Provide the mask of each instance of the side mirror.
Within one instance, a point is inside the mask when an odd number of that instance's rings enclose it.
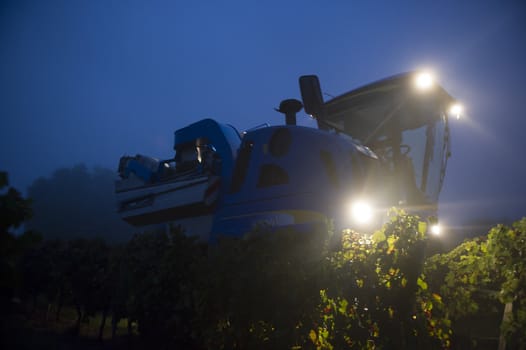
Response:
[[[318,77],[315,75],[307,75],[299,77],[299,81],[300,89],[304,108],[306,113],[312,116],[317,119],[321,117],[323,119],[323,114],[324,104],[320,85]]]

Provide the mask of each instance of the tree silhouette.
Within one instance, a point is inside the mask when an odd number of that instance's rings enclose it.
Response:
[[[31,217],[32,212],[31,209],[31,201],[22,197],[19,191],[10,186],[6,193],[0,195],[0,234],[4,234],[8,232],[8,229],[12,227],[16,228],[24,221]],[[0,191],[8,186],[8,176],[6,172],[0,172]]]
[[[31,201],[23,198],[18,190],[10,187],[3,193],[0,192],[0,309],[5,313],[9,313],[11,306],[11,301],[18,286],[19,277],[16,267],[19,259],[23,252],[34,240],[39,238],[31,234],[27,234],[17,237],[9,232],[10,228],[15,228],[19,226],[31,216]],[[8,176],[6,172],[0,172],[0,191],[8,186]],[[0,321],[0,329],[3,330],[3,317]]]
[[[99,167],[89,172],[86,166],[82,164],[69,168],[57,169],[50,178],[39,178],[30,186],[28,192],[33,201],[34,216],[27,224],[28,228],[42,233],[45,238],[60,238],[64,239],[101,237],[111,242],[127,241],[131,236],[132,228],[123,222],[116,213],[116,206],[114,196],[114,185],[115,175],[113,171]]]

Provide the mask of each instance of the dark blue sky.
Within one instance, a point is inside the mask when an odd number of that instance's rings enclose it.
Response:
[[[0,6],[0,170],[8,170],[12,185],[24,190],[36,177],[50,175],[57,167],[68,167],[81,162],[115,169],[120,155],[142,153],[162,158],[172,156],[173,130],[207,116],[232,124],[241,130],[266,122],[277,125],[283,118],[272,110],[283,98],[299,97],[297,78],[303,74],[318,74],[325,92],[335,95],[393,74],[424,67],[432,69],[440,82],[451,94],[464,102],[468,118],[452,122],[453,152],[441,198],[442,220],[455,224],[479,216],[516,219],[526,214],[526,66],[526,6],[520,1],[149,1],[3,1]]]

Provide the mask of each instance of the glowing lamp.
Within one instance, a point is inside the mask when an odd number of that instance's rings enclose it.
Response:
[[[358,223],[363,224],[370,222],[373,216],[373,212],[372,207],[367,203],[362,201],[358,201],[354,203],[353,202],[351,209],[352,218]]]
[[[428,72],[421,72],[416,75],[415,80],[415,86],[420,90],[427,90],[429,89],[433,86],[434,82],[434,78],[432,74]]]
[[[463,106],[457,103],[455,104],[453,104],[450,108],[450,113],[455,116],[456,116],[457,119],[459,119],[461,114],[463,110]]]

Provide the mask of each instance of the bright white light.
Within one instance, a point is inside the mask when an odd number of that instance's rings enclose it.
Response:
[[[437,224],[435,224],[430,227],[430,232],[435,235],[439,235],[441,233],[441,229],[439,225]]]
[[[450,113],[455,116],[456,116],[457,119],[459,119],[461,114],[463,110],[463,106],[457,103],[455,104],[453,104],[450,109]]]
[[[362,201],[358,201],[358,202],[353,203],[351,209],[352,218],[357,222],[363,224],[370,222],[373,216],[373,211],[371,206],[367,203]]]
[[[422,72],[418,74],[417,73],[415,80],[415,84],[418,89],[423,90],[427,90],[433,86],[434,82],[434,78],[432,74],[428,72]]]

